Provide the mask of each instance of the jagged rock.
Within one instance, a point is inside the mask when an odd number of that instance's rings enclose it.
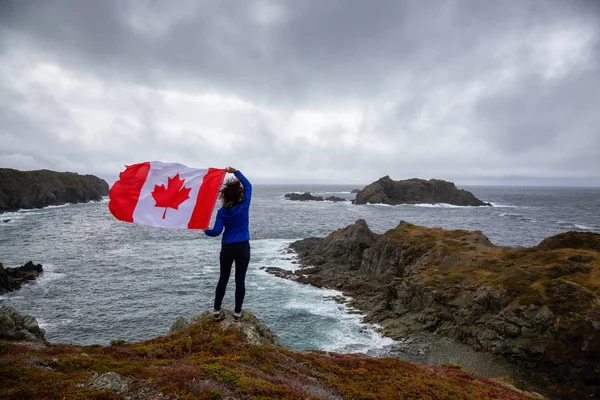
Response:
[[[322,201],[324,200],[322,196],[313,196],[310,192],[306,192],[304,193],[289,193],[284,195],[284,197],[290,200],[299,201]]]
[[[17,310],[8,306],[0,306],[0,339],[5,340],[22,341],[42,343],[46,343],[45,336],[45,331],[41,328],[39,326],[36,319],[32,316],[19,314]]]
[[[392,180],[389,176],[385,176],[367,186],[357,193],[355,201],[356,204],[388,204],[392,205],[430,203],[428,204],[444,203],[462,206],[491,206],[491,204],[483,202],[475,197],[471,192],[457,189],[454,183],[442,180],[434,179],[429,180],[417,179],[412,179],[396,181]]]
[[[171,334],[186,330],[189,326],[188,322],[184,317],[180,316],[176,318],[176,319],[173,323],[170,329],[169,333]]]
[[[116,373],[112,372],[107,372],[90,380],[89,386],[98,390],[104,390],[106,389],[111,390],[120,394],[126,394],[129,390],[128,385],[124,377]]]
[[[225,329],[231,327],[242,330],[249,344],[264,345],[279,345],[279,338],[267,325],[263,323],[253,314],[247,311],[243,311],[242,318],[238,321],[234,321],[232,311],[222,308],[221,311],[221,319],[213,322],[219,324]],[[202,319],[213,319],[212,313],[207,311],[194,317],[191,322],[192,322]],[[178,317],[173,325],[184,326],[180,318],[185,322],[188,322],[182,317]]]
[[[342,202],[346,201],[346,199],[335,196],[330,196],[324,199],[324,200],[328,201],[337,202]]]
[[[109,187],[107,182],[93,175],[81,175],[70,172],[58,172],[46,170],[28,171],[20,171],[12,169],[0,168],[0,212],[31,208],[38,208],[53,205],[59,205],[69,203],[77,203],[102,200],[102,196],[108,195]]]
[[[317,286],[338,289],[351,299],[348,305],[366,313],[365,322],[380,324],[384,334],[397,340],[422,331],[434,332],[498,355],[527,369],[538,381],[551,382],[556,392],[575,393],[582,398],[600,392],[600,294],[597,289],[600,272],[600,254],[592,249],[595,243],[600,243],[600,234],[578,232],[558,235],[545,240],[538,247],[513,249],[496,246],[480,231],[448,230],[420,227],[403,221],[394,229],[380,235],[372,232],[363,219],[337,230],[325,238],[310,238],[294,242],[290,246],[297,254],[302,267],[292,272],[268,271],[282,277]]]
[[[12,268],[5,268],[0,262],[0,294],[20,289],[23,284],[35,279],[39,274],[43,272],[43,268],[41,264],[34,265],[32,261],[30,261],[20,267]]]
[[[273,267],[269,267],[265,268],[265,271],[273,275],[280,277],[280,278],[293,279],[294,273],[294,271],[282,269],[283,268]]]

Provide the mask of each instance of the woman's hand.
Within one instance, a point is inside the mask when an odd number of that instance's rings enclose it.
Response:
[[[237,169],[232,167],[228,167],[224,170],[228,173],[234,173],[238,170]]]

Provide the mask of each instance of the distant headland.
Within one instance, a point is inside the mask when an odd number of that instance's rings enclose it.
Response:
[[[60,205],[70,203],[81,203],[101,200],[103,196],[108,196],[109,186],[107,182],[93,175],[81,175],[71,172],[59,172],[47,170],[23,171],[4,168],[0,168],[0,213],[22,209],[40,208],[52,205]]]

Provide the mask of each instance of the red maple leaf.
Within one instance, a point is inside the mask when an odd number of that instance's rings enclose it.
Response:
[[[167,208],[173,208],[177,210],[179,205],[190,198],[189,193],[192,189],[190,188],[183,187],[185,180],[181,180],[178,173],[173,177],[168,177],[168,185],[166,189],[163,183],[161,186],[155,185],[152,195],[156,202],[155,207],[165,207],[165,210],[161,219],[165,219]]]

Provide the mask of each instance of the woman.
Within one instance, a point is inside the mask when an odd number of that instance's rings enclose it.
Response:
[[[220,198],[222,202],[222,206],[218,211],[213,229],[205,230],[205,234],[209,236],[218,236],[224,230],[220,255],[220,277],[216,288],[213,317],[218,320],[221,316],[221,306],[225,293],[227,284],[230,276],[232,265],[235,261],[235,280],[236,284],[235,299],[234,320],[238,321],[241,317],[242,306],[245,294],[245,277],[250,259],[249,208],[252,191],[252,186],[240,171],[228,166],[226,172],[234,174],[237,179],[233,178],[226,181],[220,192]]]

